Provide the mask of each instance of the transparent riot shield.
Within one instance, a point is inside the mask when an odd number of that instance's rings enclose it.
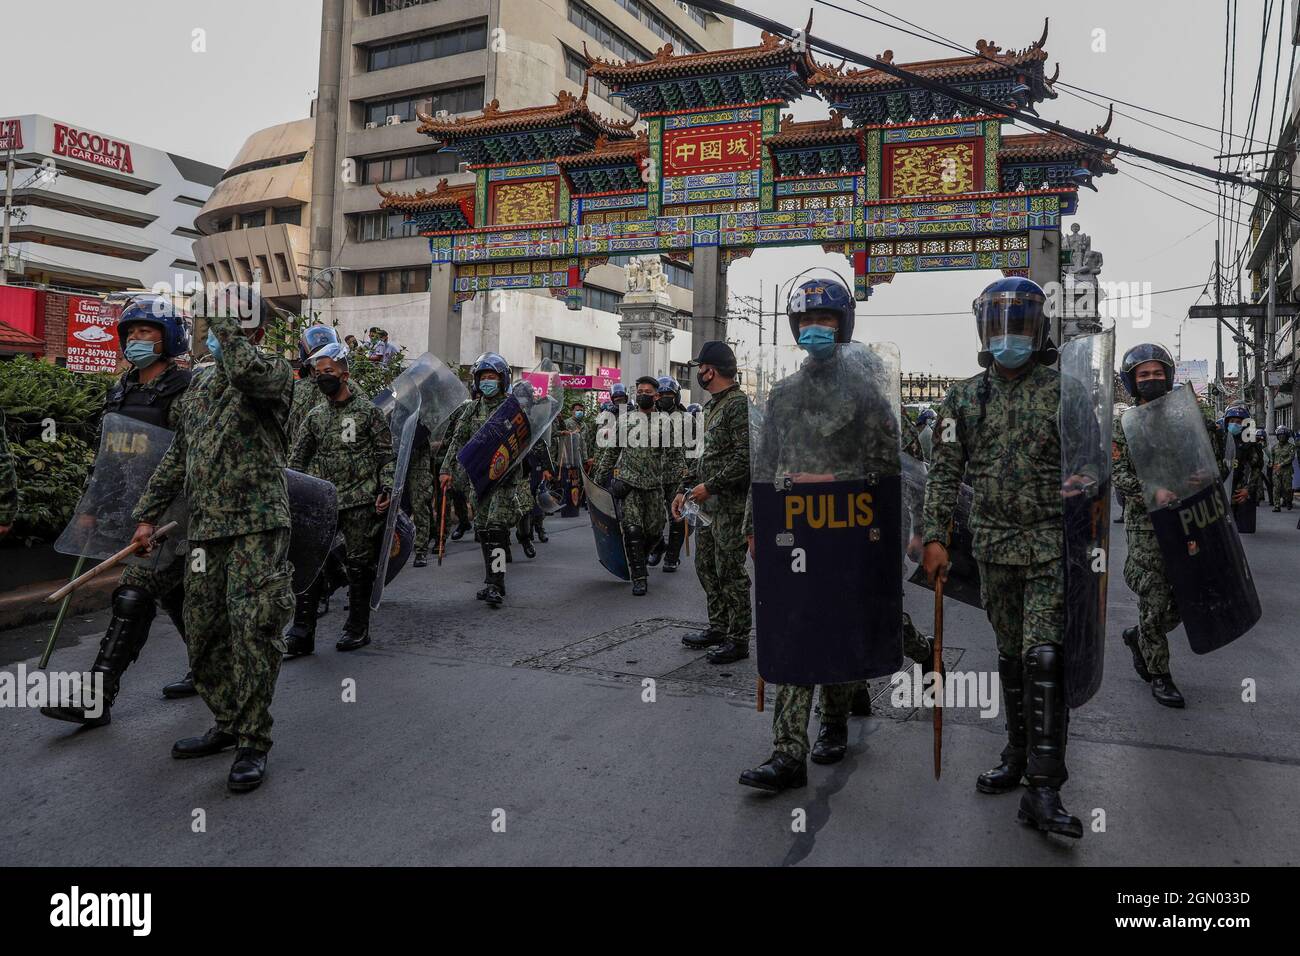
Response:
[[[490,495],[524,459],[535,443],[542,438],[561,410],[559,372],[548,359],[535,369],[512,384],[507,395],[490,417],[458,452],[457,459],[463,466],[480,502]]]
[[[1102,680],[1106,627],[1107,591],[1110,544],[1113,383],[1113,330],[1072,339],[1060,349],[1061,397],[1058,415],[1061,453],[1066,603],[1064,646],[1067,706],[1079,707],[1094,695]]]
[[[456,408],[468,398],[468,391],[463,382],[438,358],[427,351],[390,384],[391,397],[377,398],[374,403],[383,411],[387,408],[396,456],[394,479],[370,602],[373,610],[380,606],[385,585],[390,579],[388,572],[390,560],[402,550],[394,547],[402,496],[408,472],[417,429],[422,423],[430,434],[438,434]]]
[[[558,436],[558,459],[555,464],[558,470],[553,490],[560,500],[560,516],[565,517],[574,517],[578,515],[583,493],[582,478],[583,474],[584,448],[580,431],[573,431]]]
[[[807,358],[794,372],[771,384],[761,414],[751,421],[757,435],[751,443],[751,504],[753,521],[758,671],[767,682],[805,685],[849,682],[889,675],[901,667],[902,565],[900,546],[904,532],[900,437],[899,354],[893,344],[839,344],[826,359]]]
[[[1260,619],[1261,609],[1250,570],[1223,486],[1219,482],[1216,458],[1192,389],[1184,388],[1125,411],[1121,421],[1134,469],[1142,483],[1144,501],[1164,562],[1167,575],[1193,651],[1202,655],[1230,643],[1248,631]]]
[[[327,557],[335,536],[337,523],[337,496],[335,487],[331,482],[289,469],[285,469],[292,525],[288,556],[293,568],[293,589],[296,594],[305,593],[320,571]]]
[[[137,524],[132,514],[152,475],[172,442],[174,432],[116,413],[103,415],[99,448],[90,479],[67,526],[53,545],[59,553],[103,560],[130,544]],[[163,545],[147,555],[135,555],[126,559],[126,563],[151,569],[167,564],[185,551],[188,513],[184,496],[179,497],[158,522],[159,526],[174,520],[180,524]]]

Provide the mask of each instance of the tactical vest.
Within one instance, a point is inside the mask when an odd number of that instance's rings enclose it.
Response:
[[[149,385],[141,385],[137,380],[130,380],[135,370],[128,370],[109,391],[106,396],[104,413],[118,413],[141,422],[163,428],[170,428],[169,413],[172,402],[189,387],[192,375],[190,371],[173,365]]]

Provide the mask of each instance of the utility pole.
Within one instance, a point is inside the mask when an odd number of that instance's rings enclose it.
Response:
[[[1216,414],[1224,409],[1223,399],[1224,367],[1223,358],[1222,328],[1223,324],[1222,291],[1220,264],[1220,239],[1215,240],[1215,296],[1216,318],[1216,361],[1215,380],[1218,386],[1215,398],[1215,408]]]
[[[1238,386],[1240,393],[1241,404],[1246,404],[1246,340],[1245,335],[1246,327],[1246,320],[1242,318],[1239,322],[1238,332],[1236,336],[1238,351]],[[1236,302],[1238,306],[1242,304],[1241,291],[1241,278],[1239,273],[1237,277]]]
[[[1268,384],[1264,368],[1272,368],[1275,349],[1273,344],[1276,326],[1276,295],[1278,275],[1278,257],[1277,244],[1281,238],[1281,231],[1276,235],[1269,259],[1269,279],[1266,317],[1261,327],[1257,325],[1255,338],[1256,360],[1256,379],[1259,410],[1268,435],[1274,432],[1275,400],[1272,388]]]
[[[14,151],[12,146],[7,152],[5,197],[3,215],[3,230],[0,239],[0,285],[6,285],[8,280],[7,269],[10,246],[10,230],[13,188],[13,183],[15,174]]]

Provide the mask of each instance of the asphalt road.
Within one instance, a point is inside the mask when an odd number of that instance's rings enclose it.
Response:
[[[0,708],[0,865],[553,864],[834,864],[1163,865],[1300,864],[1300,819],[1293,810],[1300,783],[1300,718],[1296,515],[1262,508],[1258,534],[1245,539],[1265,614],[1255,631],[1214,655],[1193,656],[1180,629],[1172,637],[1173,673],[1189,702],[1184,712],[1159,707],[1133,672],[1119,632],[1137,619],[1135,599],[1122,582],[1123,527],[1114,526],[1106,677],[1097,697],[1073,715],[1065,803],[1090,829],[1081,842],[1045,837],[1015,823],[1017,796],[980,796],[972,784],[1002,747],[1001,718],[981,718],[975,709],[946,710],[943,779],[932,779],[929,712],[892,707],[883,681],[874,717],[852,720],[850,757],[836,767],[809,766],[809,787],[772,797],[736,785],[739,772],[770,753],[770,713],[755,713],[753,660],[719,670],[680,646],[679,636],[703,621],[703,596],[688,558],[675,576],[652,571],[650,595],[641,599],[595,564],[587,519],[551,520],[551,540],[530,563],[515,548],[507,605],[494,613],[472,597],[483,572],[475,545],[454,543],[444,566],[402,572],[373,621],[374,645],[351,655],[332,650],[343,617],[341,594],[322,623],[317,655],[286,663],[279,679],[268,781],[256,793],[234,797],[224,789],[230,756],[174,762],[170,743],[210,724],[201,700],[164,701],[158,689],[186,669],[180,638],[161,614],[140,660],[129,671],[110,726],[89,731],[47,720],[28,708]],[[949,670],[995,671],[994,638],[981,613],[949,601],[945,612]],[[103,614],[72,619],[51,667],[88,668],[106,621]],[[0,633],[0,664],[33,667],[49,625]],[[924,630],[933,608],[932,594],[909,586],[906,604]],[[356,681],[356,702],[341,700],[347,679]],[[1255,682],[1256,701],[1242,700],[1245,680]]]

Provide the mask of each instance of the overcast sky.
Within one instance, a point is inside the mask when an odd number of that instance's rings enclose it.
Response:
[[[38,4],[6,4],[5,25],[10,41],[0,68],[0,115],[42,113],[224,167],[251,131],[306,115],[316,83],[321,0],[46,0]],[[1061,80],[1109,96],[1209,125],[1206,131],[1120,105],[1109,135],[1150,150],[1211,166],[1218,147],[1224,41],[1224,0],[1002,0],[998,2],[882,0],[878,5],[971,48],[980,37],[1017,49],[1038,39],[1044,15],[1051,16],[1049,72],[1059,60]],[[1103,280],[1149,284],[1153,291],[1198,284],[1198,290],[1154,296],[1151,327],[1139,329],[1122,320],[1117,331],[1119,347],[1156,339],[1174,348],[1175,332],[1212,268],[1216,195],[1120,164],[1124,172],[1099,179],[1099,193],[1083,190],[1077,220],[1104,256]],[[906,369],[968,374],[976,369],[970,301],[997,272],[900,276],[859,307],[858,339],[897,342]],[[947,56],[943,47],[817,4],[813,31],[870,55],[892,48],[896,63]],[[846,260],[805,249],[760,252],[732,267],[732,289],[757,295],[759,281],[770,304],[772,282],[819,263],[847,272]],[[1266,0],[1238,0],[1236,130],[1244,132],[1259,59],[1261,18]],[[1087,130],[1102,121],[1105,111],[1065,92],[1037,108],[1042,116]],[[1214,358],[1213,322],[1197,320],[1184,325],[1182,358]],[[809,4],[780,0],[747,0],[746,6],[782,21],[805,21]],[[1273,28],[1267,50],[1257,139],[1265,140],[1278,31]],[[809,97],[794,108],[800,119],[826,115],[825,104]],[[1281,103],[1292,47],[1284,41],[1277,99]],[[833,0],[839,6],[888,20],[858,0]],[[1235,346],[1225,340],[1225,366],[1236,370]],[[737,44],[755,42],[756,32],[741,24]],[[1201,212],[1153,190],[1152,185],[1210,211]],[[195,52],[194,30],[202,30],[206,52]],[[1094,50],[1097,30],[1104,31],[1105,52]],[[960,315],[914,316],[933,312],[964,312]],[[1236,218],[1246,220],[1252,196]],[[1150,127],[1153,122],[1186,140]]]

